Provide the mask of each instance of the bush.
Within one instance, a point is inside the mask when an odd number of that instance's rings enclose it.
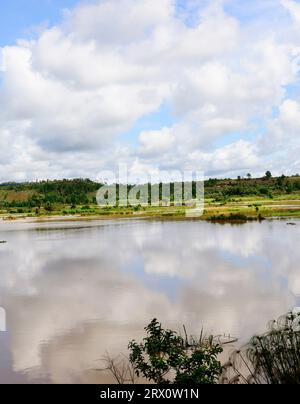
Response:
[[[158,321],[155,319],[145,328],[147,336],[140,345],[134,341],[129,344],[130,354],[129,359],[137,377],[143,376],[150,382],[158,384],[216,384],[222,372],[222,367],[217,357],[223,350],[221,346],[215,343],[213,337],[206,339],[201,337],[199,342],[192,340],[190,342],[171,330],[164,330]]]
[[[53,206],[49,203],[47,203],[45,207],[44,206],[45,211],[49,213],[53,211]]]

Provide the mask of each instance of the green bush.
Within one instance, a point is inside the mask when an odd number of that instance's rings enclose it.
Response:
[[[143,376],[150,382],[158,384],[216,384],[222,373],[222,368],[221,364],[218,360],[218,356],[223,350],[221,346],[215,343],[213,338],[200,338],[200,341],[189,341],[183,338],[173,331],[169,330],[164,330],[158,321],[155,319],[145,328],[147,336],[140,344],[135,341],[130,342],[129,346],[130,354],[129,359],[137,377]]]

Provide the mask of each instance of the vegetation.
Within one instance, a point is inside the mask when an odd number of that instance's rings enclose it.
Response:
[[[259,220],[261,221],[265,219],[260,215],[256,216],[258,217],[248,216],[247,215],[240,213],[231,213],[228,215],[222,214],[218,215],[214,215],[209,218],[210,221],[215,222],[225,222],[223,221],[239,222],[241,223],[249,221]]]
[[[300,384],[300,313],[296,314],[290,313],[270,323],[270,328],[268,332],[261,336],[255,336],[251,340],[243,349],[235,352],[224,367],[223,383],[236,384],[240,383],[255,384]]]
[[[261,197],[269,196],[270,197],[278,195],[289,195],[294,193],[297,194],[300,190],[300,178],[298,175],[291,177],[287,177],[283,175],[281,177],[273,178],[271,173],[267,172],[264,178],[252,179],[250,173],[246,179],[241,178],[237,180],[227,179],[228,180],[211,179],[205,182],[205,192],[207,198],[213,198],[219,201],[223,201],[229,198],[234,197],[252,196]]]
[[[160,202],[159,206],[145,206],[141,205],[129,207],[99,207],[96,202],[96,194],[102,184],[86,179],[76,179],[72,180],[46,181],[27,183],[8,183],[0,184],[0,215],[7,218],[50,216],[57,215],[64,216],[75,215],[83,217],[90,216],[92,217],[118,215],[118,216],[131,215],[170,217],[185,217],[186,207],[176,203],[174,195],[174,184],[171,184],[170,201],[169,206],[164,206],[162,199],[162,183],[159,187],[159,194]],[[210,179],[205,181],[205,211],[202,218],[217,221],[243,221],[275,216],[300,216],[300,179],[299,175],[288,177],[283,175],[277,178],[272,176],[271,172],[267,172],[263,178],[253,178],[249,172],[245,178],[231,179]],[[193,197],[196,192],[196,183],[193,183]],[[128,186],[128,191],[133,187]]]
[[[130,358],[112,359],[107,355],[104,359],[107,364],[105,370],[109,370],[119,384],[134,383],[141,377],[152,383],[161,385],[176,384],[196,385],[203,384],[300,384],[300,313],[289,313],[270,324],[268,332],[261,336],[254,336],[247,345],[231,354],[229,360],[222,366],[220,356],[223,352],[223,346],[238,341],[229,339],[222,343],[219,337],[204,337],[202,332],[198,341],[193,338],[188,339],[186,331],[184,338],[173,331],[163,329],[160,323],[155,318],[145,329],[147,335],[140,344],[135,341],[129,343]]]
[[[83,204],[87,205],[91,202],[96,203],[95,195],[101,184],[93,182],[87,179],[74,179],[76,180],[45,181],[30,183],[16,183],[0,184],[0,202],[2,207],[8,207],[12,208],[17,207],[25,207],[29,208],[45,206],[52,206],[56,204],[65,204],[76,205]]]
[[[134,341],[129,344],[130,354],[129,360],[132,365],[137,377],[141,375],[149,381],[158,384],[215,384],[218,380],[222,372],[222,367],[217,357],[223,350],[221,346],[215,343],[213,337],[206,339],[202,338],[198,341],[185,339],[172,330],[164,330],[158,321],[155,319],[145,328],[147,336],[140,345]]]

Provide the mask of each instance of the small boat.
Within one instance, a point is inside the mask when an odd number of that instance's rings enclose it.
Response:
[[[0,244],[6,244],[8,242],[6,241],[0,241]]]

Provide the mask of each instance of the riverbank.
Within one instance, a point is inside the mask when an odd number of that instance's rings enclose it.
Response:
[[[182,206],[154,207],[144,206],[122,208],[116,207],[112,207],[102,208],[96,205],[88,206],[78,206],[71,209],[64,205],[54,207],[51,213],[42,209],[9,211],[0,211],[0,220],[3,221],[33,221],[70,221],[93,220],[100,220],[124,218],[135,218],[180,219],[184,220],[189,218],[187,213],[190,213],[190,208]],[[267,198],[263,199],[251,198],[241,198],[224,203],[220,203],[210,200],[206,200],[203,214],[198,217],[190,217],[197,220],[240,222],[258,220],[262,220],[270,218],[300,218],[300,199],[283,199],[279,197],[271,200]]]

